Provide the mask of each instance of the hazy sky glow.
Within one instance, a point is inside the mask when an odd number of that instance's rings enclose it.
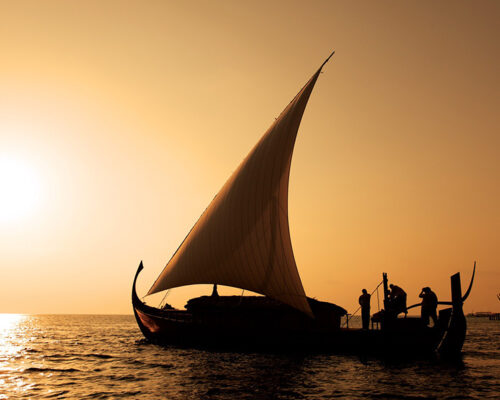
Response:
[[[499,125],[500,3],[493,1],[360,1],[213,1],[161,1],[0,1],[0,266],[0,313],[131,313],[130,284],[140,259],[146,264],[137,289],[144,294],[207,205],[254,144],[333,49],[337,51],[316,84],[297,139],[290,179],[290,229],[297,263],[307,295],[355,310],[361,288],[374,289],[384,272],[407,291],[410,303],[417,302],[421,286],[431,286],[442,300],[450,299],[449,276],[460,270],[463,288],[468,284],[474,259],[478,262],[477,281],[465,309],[500,311],[496,293],[500,292],[500,144]],[[168,302],[181,307],[189,297],[210,292],[206,287],[189,287],[171,291]]]

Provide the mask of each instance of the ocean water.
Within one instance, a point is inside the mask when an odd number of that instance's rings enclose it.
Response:
[[[491,321],[481,318],[470,318],[468,333],[461,362],[448,363],[438,360],[394,361],[327,354],[296,354],[292,355],[216,352],[159,347],[144,341],[133,316],[75,315],[18,315],[0,314],[0,399],[286,399],[500,399],[500,321]]]

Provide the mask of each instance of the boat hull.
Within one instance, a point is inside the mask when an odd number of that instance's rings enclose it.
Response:
[[[156,344],[200,348],[230,350],[259,351],[311,351],[362,354],[395,355],[426,354],[433,353],[437,348],[443,337],[442,329],[435,328],[425,328],[411,331],[397,330],[369,330],[340,328],[335,330],[305,330],[283,329],[269,329],[265,327],[250,329],[245,329],[241,326],[225,324],[219,326],[193,321],[187,311],[182,318],[179,314],[184,312],[173,311],[170,317],[168,312],[158,310],[156,314],[139,306],[134,308],[138,324],[147,339],[151,342]]]
[[[447,338],[456,338],[448,341],[447,353],[460,353],[463,341],[459,343],[461,335],[453,335],[449,328],[455,328],[456,322],[452,321],[453,314],[451,309],[441,311],[439,325],[432,328],[424,326],[420,318],[399,318],[381,329],[363,330],[320,326],[313,322],[302,324],[271,323],[267,320],[250,317],[236,319],[232,317],[238,310],[232,310],[232,314],[218,314],[217,318],[210,317],[204,318],[188,311],[172,310],[163,310],[148,306],[138,298],[135,289],[135,284],[139,269],[134,280],[132,295],[133,310],[139,327],[147,340],[153,343],[161,345],[222,350],[287,352],[303,351],[357,354],[370,354],[384,356],[421,356],[434,354]]]

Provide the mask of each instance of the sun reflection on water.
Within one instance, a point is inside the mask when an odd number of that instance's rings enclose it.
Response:
[[[25,335],[23,326],[28,319],[28,315],[14,314],[0,314],[0,386],[4,389],[7,394],[0,392],[0,400],[9,398],[9,393],[19,395],[27,392],[28,388],[27,383],[17,372],[19,368],[19,359],[22,355],[24,349]]]
[[[14,339],[17,333],[17,329],[22,322],[26,320],[27,316],[19,314],[0,314],[0,361],[4,360],[20,352],[23,347],[14,343],[16,342]]]

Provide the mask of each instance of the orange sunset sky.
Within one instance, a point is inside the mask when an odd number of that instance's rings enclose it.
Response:
[[[500,2],[492,1],[77,1],[4,1],[0,3],[0,313],[131,313],[130,293],[133,276],[141,259],[146,267],[138,282],[138,292],[144,295],[194,223],[238,164],[333,49],[336,53],[317,82],[299,130],[290,176],[289,211],[291,236],[298,267],[307,295],[355,310],[362,287],[370,291],[380,282],[382,272],[408,292],[408,304],[416,303],[422,286],[432,286],[440,300],[451,300],[449,276],[461,271],[463,291],[468,287],[474,260],[478,263],[476,281],[464,311],[500,311],[496,294],[500,292],[500,141],[499,128]],[[211,293],[209,286],[172,289],[167,301],[181,308],[191,296]],[[159,303],[162,294],[149,297],[151,304]],[[223,288],[220,293],[241,293]],[[373,296],[372,311],[378,308]]]

